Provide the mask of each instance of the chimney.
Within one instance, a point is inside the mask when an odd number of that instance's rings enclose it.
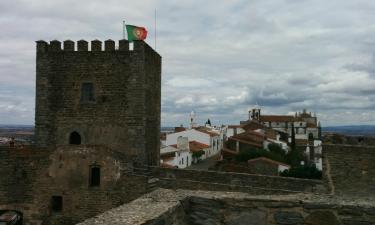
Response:
[[[183,137],[181,136],[177,138],[177,148],[180,150],[189,150],[189,144],[188,137]]]

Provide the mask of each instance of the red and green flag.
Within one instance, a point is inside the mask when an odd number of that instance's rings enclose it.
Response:
[[[126,25],[126,28],[128,37],[128,41],[131,41],[129,42],[136,40],[142,40],[146,39],[147,35],[147,30],[143,27],[139,27],[131,25]]]

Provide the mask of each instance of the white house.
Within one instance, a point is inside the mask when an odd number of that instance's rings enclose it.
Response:
[[[179,168],[185,168],[191,165],[192,161],[192,153],[190,152],[188,140],[186,137],[181,137],[178,139],[178,143],[174,146],[163,146],[160,150],[160,162],[162,166],[165,166]]]
[[[169,134],[166,135],[165,141],[165,145],[169,146],[173,145],[177,145],[177,141],[179,137],[187,137],[189,142],[194,141],[209,146],[209,148],[205,149],[205,158],[206,158],[210,157],[219,153],[223,146],[223,141],[222,137],[225,135],[217,131],[214,131],[208,128],[204,127],[197,127],[199,128],[190,129],[182,131]]]

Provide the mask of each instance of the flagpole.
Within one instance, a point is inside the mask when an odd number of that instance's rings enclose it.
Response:
[[[154,24],[154,33],[155,31],[154,36],[154,45],[156,51],[156,34],[157,36],[156,29],[156,7],[155,9]]]
[[[125,21],[123,19],[123,28],[122,26],[123,32],[123,39],[125,39]]]

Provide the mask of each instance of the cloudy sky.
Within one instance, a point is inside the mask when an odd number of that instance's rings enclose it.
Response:
[[[163,56],[162,107],[162,126],[187,125],[189,112],[194,110],[200,123],[210,118],[214,124],[235,124],[247,118],[247,110],[256,104],[261,105],[263,114],[290,114],[303,108],[316,113],[324,125],[375,124],[375,0],[259,0],[205,1],[191,0],[169,1],[153,1],[139,0],[135,1],[113,0],[99,1],[79,0],[50,1],[42,0],[0,0],[0,124],[34,124],[35,80],[35,40],[96,39],[105,40],[110,38],[116,40],[122,38],[122,20],[126,20],[129,24],[144,25],[149,31],[148,43],[154,47],[154,10],[157,9],[157,51]]]

